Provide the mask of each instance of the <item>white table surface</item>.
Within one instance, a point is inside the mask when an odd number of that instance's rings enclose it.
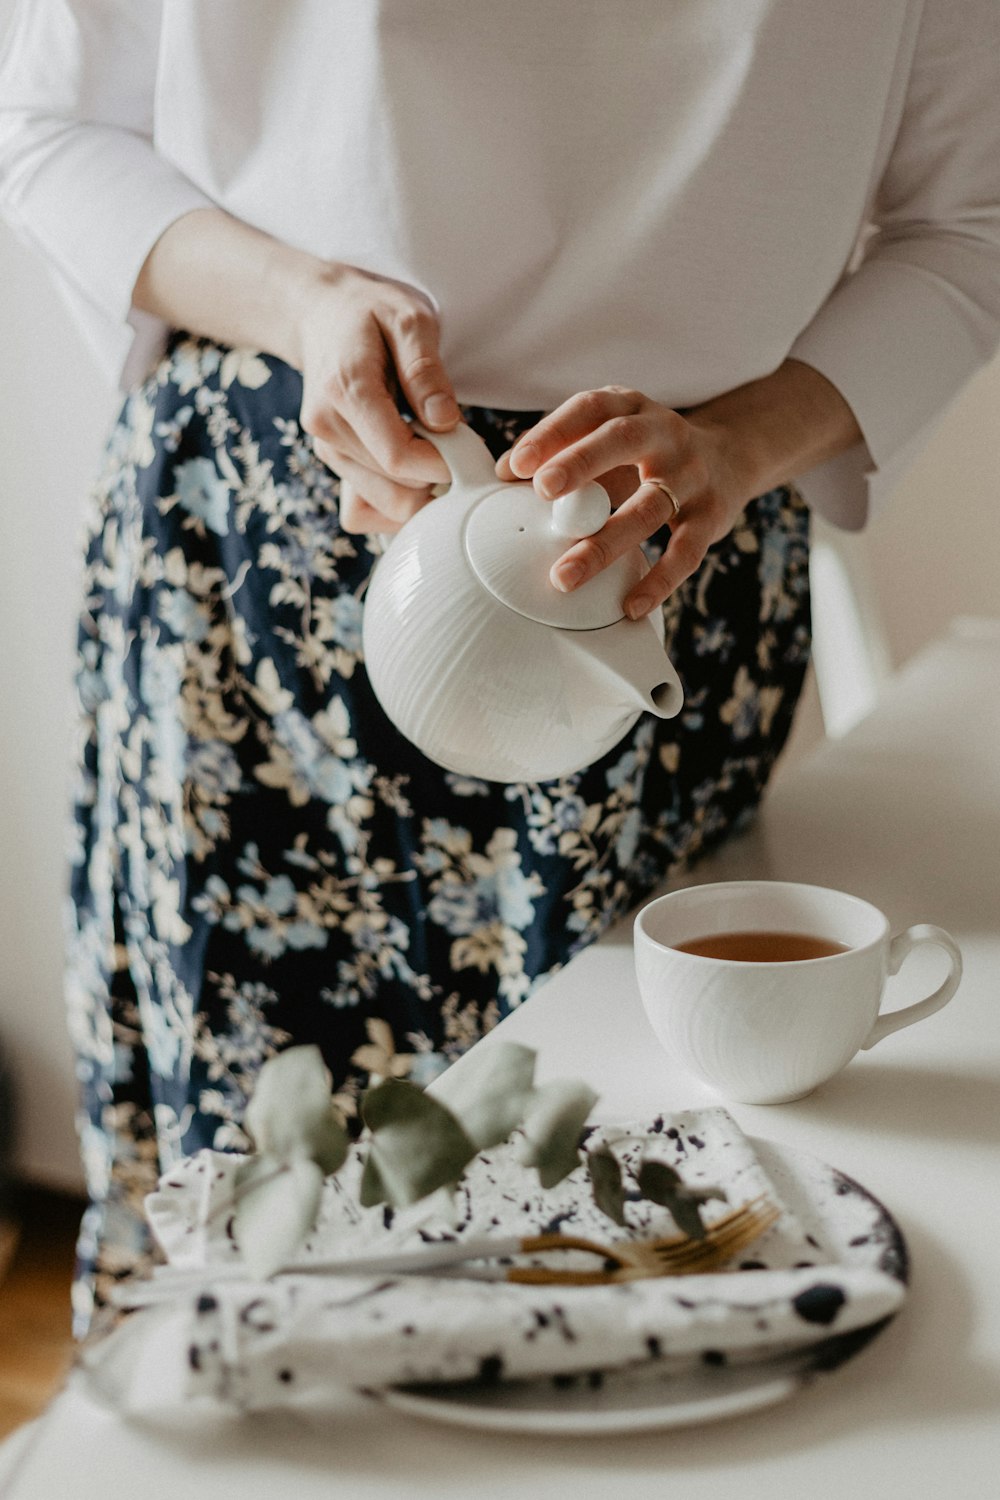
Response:
[[[481,1434],[418,1421],[351,1394],[334,1413],[283,1412],[244,1418],[178,1411],[130,1423],[99,1409],[71,1384],[40,1421],[0,1448],[0,1496],[13,1500],[173,1499],[187,1492],[203,1500],[345,1497],[536,1497],[683,1496],[685,1500],[801,1500],[979,1500],[1000,1491],[1000,623],[962,620],[898,674],[873,716],[780,776],[753,831],[698,868],[696,879],[795,878],[852,890],[881,906],[895,927],[926,920],[949,928],[962,947],[966,971],[958,995],[945,1012],[888,1039],[806,1100],[779,1106],[730,1106],[746,1132],[814,1153],[855,1177],[888,1205],[906,1234],[912,1257],[912,1290],[897,1321],[857,1358],[772,1409],[699,1428],[596,1440]],[[595,1117],[611,1119],[719,1102],[712,1092],[670,1065],[644,1020],[632,971],[629,923],[621,923],[494,1031],[539,1049],[538,1077],[583,1076],[602,1092]],[[916,954],[890,992],[897,1004],[938,982],[938,957]]]

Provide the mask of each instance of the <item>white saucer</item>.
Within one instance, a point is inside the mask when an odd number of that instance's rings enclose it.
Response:
[[[734,1365],[679,1360],[670,1374],[661,1360],[654,1368],[567,1379],[506,1382],[491,1386],[470,1383],[385,1389],[377,1398],[403,1412],[460,1427],[531,1434],[593,1436],[684,1427],[752,1412],[785,1400],[820,1373],[832,1370],[852,1357],[885,1327],[888,1319],[870,1327],[823,1339],[808,1348]],[[804,1228],[840,1263],[879,1268],[905,1283],[909,1269],[903,1234],[885,1207],[861,1186],[813,1156],[755,1138],[753,1145],[780,1196],[798,1216]]]

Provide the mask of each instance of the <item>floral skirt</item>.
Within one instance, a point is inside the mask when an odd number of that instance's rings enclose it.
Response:
[[[125,402],[89,512],[77,683],[81,714],[68,976],[70,1022],[81,1084],[80,1126],[91,1201],[81,1233],[75,1303],[80,1333],[114,1280],[144,1266],[150,1255],[141,1200],[176,1159],[203,1147],[243,1149],[242,1110],[264,1059],[292,1041],[320,1047],[348,1115],[371,1072],[428,1081],[669,873],[680,871],[746,819],[757,804],[790,724],[809,654],[808,513],[794,491],[779,488],[757,499],[665,608],[668,646],[685,688],[685,708],[674,721],[644,716],[620,744],[583,772],[542,784],[499,785],[448,774],[422,756],[387,722],[367,682],[360,639],[364,596],[379,544],[339,529],[337,478],[319,461],[298,422],[302,380],[282,362],[178,335],[153,377]],[[467,408],[463,414],[497,456],[542,414]]]

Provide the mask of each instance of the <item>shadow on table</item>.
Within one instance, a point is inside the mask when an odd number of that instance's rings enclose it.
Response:
[[[895,1323],[855,1359],[772,1410],[708,1427],[630,1441],[626,1452],[616,1450],[615,1461],[622,1474],[650,1463],[655,1453],[680,1466],[711,1468],[719,1464],[747,1463],[748,1468],[816,1446],[849,1432],[869,1432],[871,1441],[897,1439],[899,1430],[928,1423],[954,1423],[1000,1410],[1000,1371],[977,1361],[970,1348],[976,1333],[976,1311],[966,1280],[943,1244],[922,1231],[906,1230],[917,1282]]]
[[[1000,1081],[994,1072],[971,1073],[924,1065],[901,1065],[866,1059],[845,1070],[795,1107],[812,1121],[855,1126],[861,1113],[873,1133],[882,1136],[890,1134],[929,1139],[937,1143],[1000,1144]]]
[[[766,798],[760,815],[746,832],[731,838],[699,865],[681,883],[753,878],[803,881],[850,891],[883,909],[894,926],[920,921],[934,922],[959,934],[995,932],[999,893],[996,851],[1000,844],[1000,809],[995,794],[984,795],[984,785],[997,786],[994,765],[967,786],[955,781],[953,764],[945,755],[897,748],[855,746],[847,758],[834,741],[809,764],[792,769],[787,786],[778,786]]]

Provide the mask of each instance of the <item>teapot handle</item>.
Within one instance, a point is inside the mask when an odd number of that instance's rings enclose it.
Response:
[[[464,490],[473,490],[485,487],[496,488],[501,482],[497,477],[493,458],[484,441],[464,422],[448,432],[432,432],[414,420],[411,425],[415,432],[438,449],[450,469],[453,484]]]

